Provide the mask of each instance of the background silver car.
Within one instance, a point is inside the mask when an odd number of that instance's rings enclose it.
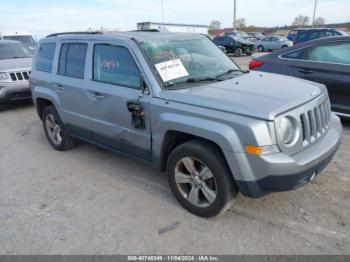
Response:
[[[33,50],[30,49],[22,43],[18,41],[6,40],[0,40],[0,104],[4,104],[10,102],[20,100],[31,100],[31,92],[29,86],[29,77],[31,69]]]
[[[267,36],[258,41],[255,42],[255,49],[256,49],[260,52],[271,50],[277,50],[289,47],[293,45],[292,41],[291,41],[284,37],[278,36]]]

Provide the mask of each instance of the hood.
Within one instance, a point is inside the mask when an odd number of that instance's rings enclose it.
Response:
[[[0,60],[0,72],[4,72],[9,71],[7,72],[22,70],[30,70],[30,69],[32,65],[32,58],[16,58],[12,59],[6,59]]]
[[[251,38],[246,38],[248,39],[242,38],[242,39],[238,41],[242,44],[250,45],[254,45],[254,42],[250,41]]]
[[[271,121],[278,115],[301,105],[321,95],[324,91],[323,85],[300,79],[276,74],[255,72],[250,73],[239,76],[229,80],[205,85],[176,90],[163,90],[160,94],[161,98],[202,107],[239,114]]]

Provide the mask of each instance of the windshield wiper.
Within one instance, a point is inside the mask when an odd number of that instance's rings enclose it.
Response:
[[[249,72],[248,70],[234,69],[230,69],[225,72],[216,76],[216,78],[218,78],[222,77],[226,75],[228,75],[232,73],[238,72],[245,73],[249,73]]]
[[[215,81],[220,82],[218,81],[223,81],[223,79],[210,77],[202,77],[200,78],[189,78],[185,81],[181,82],[169,83],[166,84],[166,88],[174,88],[174,87],[183,85],[187,83],[193,83],[208,82]]]
[[[218,81],[222,81],[224,80],[217,77],[213,78],[215,77],[205,77],[203,78],[189,78],[185,81],[188,83],[203,82]]]

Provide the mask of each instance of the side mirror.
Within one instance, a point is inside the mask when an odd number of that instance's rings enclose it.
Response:
[[[140,96],[144,95],[144,94],[148,95],[149,93],[149,89],[145,80],[144,74],[142,73],[140,73],[140,88],[141,92]]]

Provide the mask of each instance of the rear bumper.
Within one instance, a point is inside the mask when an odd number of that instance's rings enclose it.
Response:
[[[288,156],[282,153],[273,154],[260,157],[256,156],[250,156],[248,161],[254,174],[255,180],[249,180],[245,181],[241,180],[236,180],[237,185],[243,195],[254,198],[261,197],[272,192],[278,192],[292,190],[302,186],[309,182],[313,176],[321,173],[330,162],[339,147],[342,131],[342,129],[339,118],[332,114],[332,123],[326,135],[317,143],[305,150],[292,156]]]
[[[0,104],[10,103],[11,102],[23,100],[30,100],[32,96],[31,91],[29,87],[29,82],[27,81],[22,81],[24,82],[4,83],[0,83]]]

